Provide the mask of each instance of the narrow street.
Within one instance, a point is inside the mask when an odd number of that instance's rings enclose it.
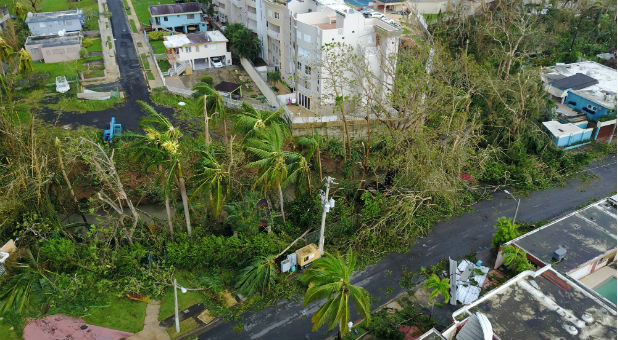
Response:
[[[84,113],[77,113],[65,112],[57,118],[57,113],[44,111],[39,115],[46,121],[53,122],[57,125],[68,125],[72,128],[76,128],[80,125],[87,125],[103,129],[108,128],[112,115],[116,118],[117,123],[122,124],[124,130],[136,130],[139,126],[139,121],[144,115],[136,100],[144,101],[152,105],[148,85],[142,73],[123,5],[122,0],[107,0],[108,8],[112,15],[110,19],[116,51],[116,59],[120,73],[120,84],[125,94],[126,102],[114,108]],[[172,109],[157,107],[157,111],[169,117],[172,113]]]
[[[514,201],[501,192],[496,192],[491,200],[485,200],[473,206],[473,211],[435,225],[431,233],[426,237],[418,240],[406,254],[392,253],[376,265],[370,266],[363,271],[355,273],[351,282],[368,290],[372,297],[372,306],[376,308],[403,291],[398,282],[404,269],[415,271],[421,267],[433,265],[443,257],[457,258],[473,252],[481,252],[490,249],[496,219],[501,216],[513,217],[515,209]],[[615,192],[617,183],[616,156],[612,155],[602,161],[594,164],[579,176],[568,181],[565,186],[531,193],[529,197],[522,198],[518,216],[518,221],[535,222],[557,218],[594,199],[600,199]],[[328,332],[325,326],[315,332],[311,332],[311,316],[320,306],[316,303],[303,308],[301,301],[297,302],[282,300],[276,306],[264,309],[254,314],[246,313],[242,316],[244,320],[244,332],[238,334],[233,328],[235,322],[225,322],[199,335],[199,339],[323,339],[330,335],[336,335],[336,331]]]

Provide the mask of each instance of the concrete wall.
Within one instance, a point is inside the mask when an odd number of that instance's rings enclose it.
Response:
[[[569,91],[567,96],[565,102],[569,107],[576,109],[582,112],[587,114],[587,118],[590,120],[597,121],[601,117],[607,115],[607,109],[594,102],[580,96],[570,91]],[[596,113],[592,114],[583,110],[583,109],[588,107],[590,105],[597,108]]]
[[[46,63],[64,62],[69,61],[76,60],[80,59],[80,53],[81,45],[79,44],[63,46],[46,47],[42,47],[39,43],[38,45],[30,45],[26,46],[26,50],[30,53],[33,61],[42,61]]]
[[[231,65],[231,53],[227,51],[225,42],[215,42],[199,45],[195,45],[184,47],[178,48],[177,59],[184,61],[190,61],[195,59],[217,57],[225,57],[226,65]],[[187,47],[190,48],[190,53],[187,48]]]
[[[271,105],[279,108],[280,106],[276,96],[272,90],[260,76],[258,72],[255,69],[253,65],[250,61],[245,58],[241,58],[240,60],[243,68],[247,73]]]

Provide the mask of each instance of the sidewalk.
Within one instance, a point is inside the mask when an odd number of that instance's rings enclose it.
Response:
[[[111,25],[108,18],[105,15],[107,8],[106,0],[98,0],[99,16],[99,28],[102,46],[102,54],[105,67],[105,78],[90,82],[86,81],[83,82],[89,85],[102,84],[117,82],[120,78],[120,74],[115,55],[115,49],[114,38],[112,32]],[[112,44],[107,44],[109,40]]]
[[[146,309],[146,315],[144,321],[144,326],[143,330],[128,338],[128,340],[169,340],[170,338],[165,328],[159,325],[158,317],[160,308],[160,302],[156,301],[151,301],[153,302],[149,303]]]
[[[151,52],[149,45],[144,36],[143,29],[136,15],[136,13],[131,0],[127,0],[127,3],[130,9],[130,14],[126,12],[127,20],[130,22],[132,19],[134,21],[138,31],[137,33],[132,33],[133,40],[138,56],[145,54],[148,56],[148,60],[151,66],[150,69],[151,72],[154,77],[154,80],[149,80],[146,70],[142,69],[144,73],[144,77],[147,81],[150,88],[151,89],[165,86],[161,78],[159,73],[156,69],[156,60],[154,56]]]

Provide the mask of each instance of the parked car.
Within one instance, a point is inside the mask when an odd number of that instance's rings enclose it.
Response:
[[[377,12],[372,12],[370,15],[370,17],[377,18],[383,18],[385,17],[384,14]]]
[[[398,11],[400,12],[396,12],[396,14],[403,15],[409,15],[409,12],[405,11]]]
[[[212,58],[211,59],[212,65],[216,68],[222,68],[223,66],[223,64],[220,58],[218,57],[214,57]]]

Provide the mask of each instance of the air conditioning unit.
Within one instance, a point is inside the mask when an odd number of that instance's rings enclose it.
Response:
[[[557,262],[561,261],[566,255],[567,251],[565,248],[559,247],[561,248],[556,249],[553,254],[552,259],[556,261]]]

